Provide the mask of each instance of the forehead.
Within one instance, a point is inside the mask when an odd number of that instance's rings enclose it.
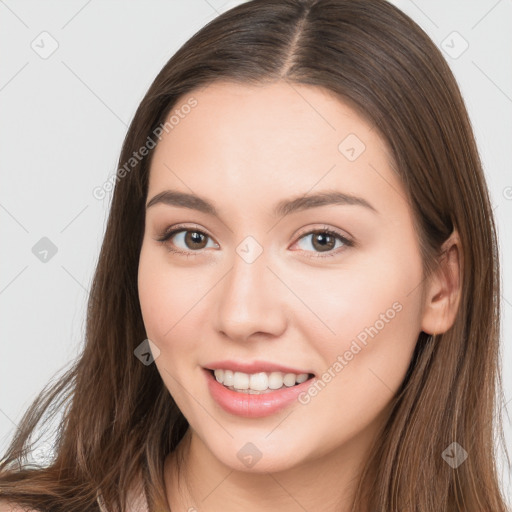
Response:
[[[198,193],[212,198],[229,195],[243,202],[259,199],[287,197],[316,190],[334,189],[373,198],[376,203],[403,200],[405,195],[395,171],[386,145],[372,125],[347,104],[330,92],[318,87],[281,82],[263,85],[245,85],[226,82],[218,82],[183,96],[173,108],[167,119],[172,119],[155,150],[150,172],[149,197],[167,188]]]
[[[218,153],[225,148],[232,157],[235,147],[258,154],[263,150],[266,154],[276,148],[288,148],[287,158],[292,151],[303,156],[306,152],[330,148],[338,156],[338,143],[350,132],[369,145],[379,145],[383,152],[387,149],[369,123],[352,108],[331,92],[319,87],[280,81],[276,83],[261,85],[250,85],[227,82],[216,82],[204,88],[198,89],[182,97],[174,107],[168,117],[172,122],[168,131],[174,135],[164,145],[173,146],[186,144],[190,146],[196,138],[208,133],[208,140],[201,140],[203,152],[213,147]],[[193,108],[187,106],[192,99],[196,102]],[[215,146],[222,141],[222,147]]]

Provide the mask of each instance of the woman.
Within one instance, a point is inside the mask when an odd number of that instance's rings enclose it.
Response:
[[[454,77],[436,46],[414,22],[386,1],[334,0],[255,0],[223,13],[192,37],[165,65],[139,106],[123,145],[110,215],[90,296],[85,350],[72,369],[30,408],[0,467],[0,494],[6,502],[54,511],[115,510],[241,510],[402,511],[506,511],[497,481],[493,447],[495,397],[499,386],[499,268],[495,228],[488,191],[467,113]],[[55,410],[68,399],[54,458],[46,468],[25,469],[18,467],[29,436],[46,410]]]

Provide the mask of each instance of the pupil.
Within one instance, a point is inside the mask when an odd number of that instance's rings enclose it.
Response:
[[[202,240],[203,235],[201,233],[190,231],[187,236],[191,242],[192,246],[194,244],[200,244]]]
[[[332,245],[333,238],[331,235],[323,233],[317,233],[314,239],[315,244],[320,244],[318,245],[322,248],[331,247]]]

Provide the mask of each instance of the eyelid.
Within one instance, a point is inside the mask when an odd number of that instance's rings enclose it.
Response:
[[[314,228],[309,227],[299,231],[299,232],[296,236],[300,238],[305,235],[315,233],[320,233],[327,232],[335,235],[349,242],[355,243],[352,236],[348,232],[343,232],[337,228],[332,227],[324,224],[317,227],[312,227]]]
[[[167,243],[172,237],[181,232],[186,231],[191,231],[198,232],[213,240],[214,240],[212,236],[207,233],[203,228],[198,225],[182,224],[176,224],[178,225],[173,225],[166,228],[154,239],[158,242],[166,246],[169,252],[177,253],[181,255],[190,256],[195,256],[201,253],[201,251],[186,251],[179,249],[171,248]],[[215,244],[219,245],[216,241]]]
[[[206,235],[213,239],[213,237],[206,232],[201,226],[191,223],[193,224],[179,224],[166,227],[160,234],[156,239],[158,241],[162,241],[162,239],[167,237],[172,234],[176,234],[181,231],[196,231]]]
[[[356,244],[352,236],[347,234],[343,234],[340,230],[331,227],[327,225],[325,225],[315,228],[310,227],[300,231],[297,236],[297,240],[292,244],[295,245],[306,235],[313,235],[317,233],[326,233],[342,241],[345,246],[326,252],[325,254],[319,253],[314,253],[314,256],[306,256],[315,259],[320,259],[338,255],[343,252],[348,248],[356,246]],[[302,251],[309,254],[313,251]]]
[[[315,259],[335,256],[342,252],[347,248],[355,246],[356,244],[351,235],[342,234],[338,229],[324,225],[316,228],[305,228],[296,235],[296,241],[291,245],[296,245],[304,236],[319,233],[326,233],[337,238],[343,242],[344,247],[329,251],[324,255],[321,253],[316,253],[316,256],[307,256]],[[188,251],[172,248],[166,244],[172,237],[181,232],[186,231],[193,231],[198,232],[213,240],[215,244],[219,245],[212,236],[207,233],[203,228],[196,224],[178,224],[166,228],[155,240],[167,246],[168,251],[189,257],[194,256],[201,255],[203,250],[195,251]],[[301,252],[309,253],[312,251],[303,251]]]

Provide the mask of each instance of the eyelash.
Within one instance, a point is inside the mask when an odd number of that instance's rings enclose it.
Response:
[[[167,251],[189,257],[197,256],[200,251],[185,251],[173,248],[165,242],[169,241],[175,234],[186,231],[199,233],[209,238],[212,238],[210,236],[201,230],[190,226],[178,225],[169,230],[169,228],[164,231],[156,240],[166,246]],[[355,245],[353,241],[340,234],[340,233],[327,227],[308,231],[300,235],[298,239],[299,240],[308,235],[321,233],[330,235],[342,241],[345,247],[352,247]],[[334,256],[338,254],[342,248],[338,248],[338,250],[332,251],[325,255],[321,256],[307,256],[313,258],[324,258]]]

